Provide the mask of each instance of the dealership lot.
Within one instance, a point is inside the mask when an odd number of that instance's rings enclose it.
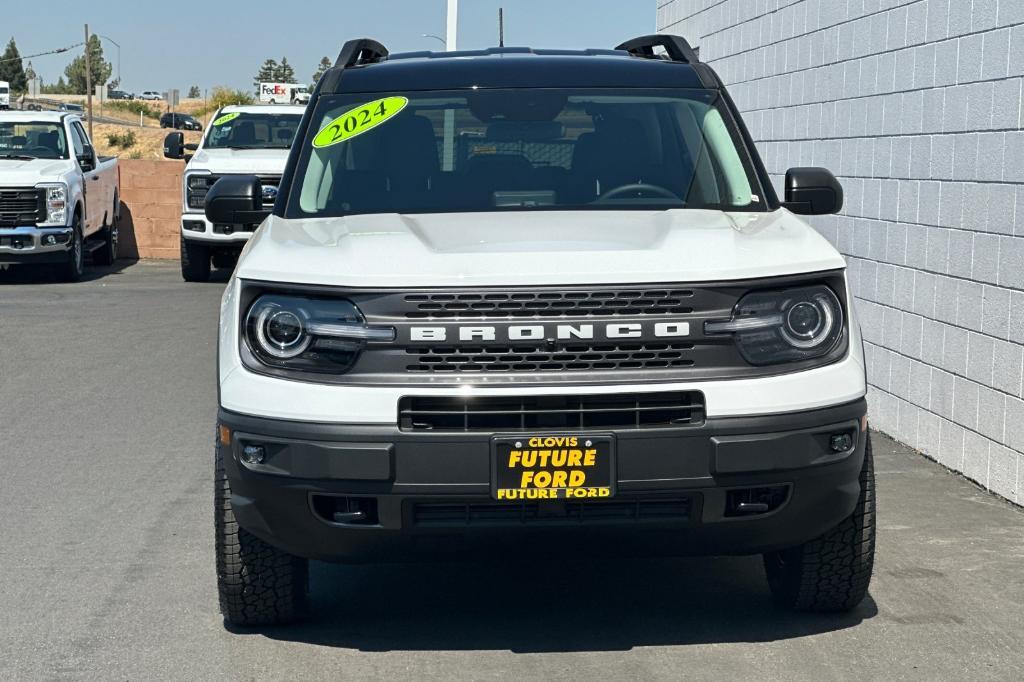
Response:
[[[181,283],[177,263],[120,263],[118,268],[87,271],[86,281],[72,286],[0,271],[0,548],[0,679],[45,678],[380,677],[707,677],[757,673],[762,677],[1009,677],[1024,667],[1024,513],[876,433],[880,531],[878,561],[870,598],[851,614],[832,617],[793,615],[773,610],[757,558],[555,563],[522,559],[470,565],[313,567],[314,612],[300,626],[245,632],[225,631],[217,610],[213,568],[212,440],[216,406],[215,359],[217,308],[225,277],[205,286]]]

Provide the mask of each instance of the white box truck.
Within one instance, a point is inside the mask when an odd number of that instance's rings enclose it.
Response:
[[[309,100],[309,93],[306,85],[294,83],[284,83],[262,82],[259,87],[259,99],[260,103],[269,104],[306,104]]]
[[[0,81],[0,110],[7,110],[10,106],[10,89],[8,81]]]

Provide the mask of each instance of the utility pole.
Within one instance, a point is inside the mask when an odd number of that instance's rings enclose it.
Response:
[[[504,47],[504,37],[503,14],[503,8],[499,7],[498,12],[499,34],[499,47]]]
[[[89,137],[91,143],[93,136],[93,120],[92,97],[91,69],[89,43],[89,29],[88,24],[85,24],[85,62],[87,101]]]
[[[449,108],[444,110],[443,127],[443,135],[442,166],[443,170],[450,171],[454,170],[455,152],[455,132],[454,109]],[[446,37],[445,43],[447,51],[457,51],[458,4],[458,0],[447,0],[447,14]]]

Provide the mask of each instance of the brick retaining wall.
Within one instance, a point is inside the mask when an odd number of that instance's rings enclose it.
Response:
[[[181,186],[184,164],[178,161],[119,159],[121,193],[120,256],[126,258],[178,259],[180,254],[179,243],[179,223],[181,212],[182,191]]]

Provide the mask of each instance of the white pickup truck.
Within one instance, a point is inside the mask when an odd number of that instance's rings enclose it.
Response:
[[[58,112],[11,112],[0,112],[0,265],[57,265],[62,279],[73,282],[82,276],[85,252],[92,252],[94,264],[111,264],[117,256],[119,200],[119,172],[116,157],[98,157],[78,115]]]
[[[183,213],[181,217],[181,270],[184,281],[200,282],[209,280],[211,264],[219,268],[231,268],[257,224],[214,224],[204,218],[205,193],[220,177],[250,174],[261,178],[263,200],[272,204],[305,107],[285,105],[225,106],[215,113],[199,145],[185,145],[182,132],[169,133],[164,142],[164,156],[173,159],[188,159],[183,178]]]

